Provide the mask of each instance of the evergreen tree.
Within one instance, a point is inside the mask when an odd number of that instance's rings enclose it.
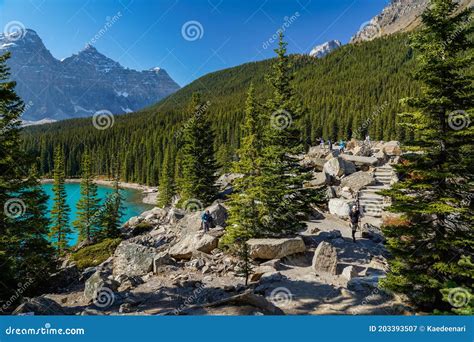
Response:
[[[173,172],[173,167],[171,159],[171,153],[169,147],[165,151],[160,178],[160,184],[158,190],[157,205],[163,208],[169,206],[175,193],[174,189]]]
[[[182,168],[182,178],[180,186],[180,193],[182,202],[184,203],[189,200],[200,200],[204,206],[210,203],[215,199],[217,193],[217,189],[215,185],[217,168],[214,153],[214,132],[210,122],[207,116],[207,104],[202,104],[199,93],[193,94],[190,107],[193,112],[193,115],[186,124],[183,131],[182,140],[182,158],[181,162]]]
[[[0,286],[0,307],[4,305],[3,301],[11,296],[18,288],[19,284],[28,284],[21,294],[27,296],[36,294],[46,282],[54,268],[54,252],[47,238],[48,220],[46,216],[46,203],[47,197],[41,189],[37,180],[37,171],[31,159],[24,153],[21,147],[20,130],[21,123],[20,118],[24,108],[24,104],[14,91],[15,83],[9,80],[9,70],[6,63],[11,54],[7,53],[0,56],[0,275],[2,286]]]
[[[466,70],[472,63],[472,26],[469,10],[457,13],[457,4],[451,0],[433,0],[422,16],[423,28],[412,36],[411,44],[415,52],[417,67],[414,77],[423,84],[420,97],[405,99],[409,112],[402,115],[405,128],[413,132],[415,137],[413,145],[424,152],[404,156],[402,163],[397,168],[400,180],[391,191],[384,192],[392,198],[391,211],[403,214],[402,219],[387,224],[383,227],[389,249],[393,257],[390,261],[390,272],[383,283],[386,288],[406,294],[415,304],[426,310],[450,310],[459,313],[472,314],[474,301],[472,286],[474,276],[472,259],[474,242],[472,208],[470,204],[473,180],[473,156],[472,152],[473,128],[469,126],[472,116],[473,99],[472,76]]]
[[[265,105],[265,111],[262,116],[263,134],[263,142],[261,168],[261,174],[257,177],[257,181],[260,185],[261,193],[259,197],[262,214],[265,218],[263,235],[272,235],[291,234],[305,227],[304,221],[310,207],[310,190],[303,190],[303,182],[308,179],[308,174],[303,171],[296,156],[304,151],[300,140],[301,134],[297,125],[302,115],[302,108],[296,99],[292,85],[293,77],[291,61],[286,54],[286,44],[283,40],[283,34],[280,32],[279,47],[275,50],[277,57],[272,68],[272,72],[267,81],[272,91],[272,95]]]
[[[124,199],[120,192],[120,175],[119,162],[116,160],[113,172],[114,175],[113,192],[109,194],[106,198],[103,208],[100,212],[99,218],[100,226],[100,231],[98,235],[99,239],[113,238],[120,235],[119,229],[121,224],[121,219],[123,215],[123,203]]]
[[[239,160],[233,163],[232,167],[232,171],[243,175],[243,177],[235,179],[233,186],[234,191],[227,203],[229,214],[227,225],[226,233],[221,240],[221,244],[227,246],[231,246],[237,239],[246,242],[249,238],[260,235],[263,229],[262,217],[259,199],[263,194],[262,185],[258,182],[261,175],[262,142],[261,115],[257,109],[254,97],[254,88],[252,83],[248,92],[246,104],[244,121],[242,125],[242,129],[244,136],[241,142],[241,147],[237,152]]]
[[[58,145],[55,150],[55,158],[53,175],[54,175],[53,191],[54,195],[53,200],[54,203],[51,212],[51,216],[52,226],[51,224],[49,235],[57,251],[58,255],[62,255],[68,246],[68,236],[72,231],[69,225],[69,213],[70,209],[67,203],[67,196],[65,188],[65,177],[64,158],[64,154],[61,148]]]
[[[253,271],[252,262],[250,255],[250,249],[245,238],[236,238],[237,250],[237,254],[240,260],[240,261],[236,275],[240,276],[245,278],[245,286],[247,286],[249,278]]]
[[[78,241],[92,241],[98,229],[98,221],[97,212],[99,208],[99,200],[97,196],[97,186],[94,182],[94,179],[91,168],[91,157],[89,152],[83,153],[82,174],[80,189],[81,197],[77,204],[77,218],[74,223],[74,226],[78,233],[79,238]]]

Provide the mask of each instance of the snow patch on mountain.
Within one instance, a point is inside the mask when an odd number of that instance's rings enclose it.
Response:
[[[342,46],[342,43],[338,40],[332,40],[319,45],[315,46],[311,51],[309,54],[310,56],[318,58],[321,58],[325,56]]]

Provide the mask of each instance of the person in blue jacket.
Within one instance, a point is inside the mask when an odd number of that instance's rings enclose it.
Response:
[[[204,232],[208,232],[210,227],[211,227],[212,221],[212,217],[208,209],[202,215],[201,219],[202,221],[202,230],[203,228]]]

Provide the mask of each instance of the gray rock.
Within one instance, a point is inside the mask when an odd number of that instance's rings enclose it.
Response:
[[[113,296],[113,293],[116,292],[119,286],[120,285],[118,281],[109,278],[107,274],[97,271],[85,282],[84,292],[84,296],[87,300],[91,301],[102,300],[100,299],[102,292],[108,296]]]
[[[357,292],[366,292],[364,293],[375,291],[373,290],[378,289],[378,282],[380,278],[380,276],[370,276],[368,277],[357,277],[353,278],[348,282],[347,287],[349,290]]]
[[[15,315],[63,315],[67,314],[65,310],[58,303],[51,299],[47,298],[43,296],[39,296],[41,297],[28,298],[27,301],[21,304],[14,310],[12,314]]]
[[[348,266],[344,268],[341,274],[343,278],[347,279],[349,281],[353,278],[357,276],[359,274],[353,266]]]
[[[341,158],[347,162],[353,163],[353,165],[360,166],[358,167],[365,165],[370,166],[374,166],[378,164],[378,159],[374,157],[355,156],[353,155],[343,154],[342,153]]]
[[[331,214],[336,215],[341,218],[347,218],[349,214],[350,208],[355,204],[354,200],[345,199],[333,198],[331,200],[330,198],[328,205],[329,211]]]
[[[161,267],[169,264],[172,262],[172,258],[171,257],[167,251],[162,251],[164,252],[159,253],[154,256],[153,263],[153,271],[154,273],[158,273]]]
[[[341,157],[337,157],[331,159],[326,162],[324,166],[323,171],[330,176],[336,178],[342,177],[344,175],[348,175],[352,173],[356,172],[356,170],[355,166],[352,162],[348,161],[346,161],[342,158]]]
[[[329,184],[330,179],[326,173],[324,172],[320,172],[316,173],[313,173],[313,179],[304,184],[304,187],[317,188],[321,187],[327,184]]]
[[[398,141],[389,141],[384,144],[382,149],[385,154],[389,156],[399,156],[401,155],[401,151],[400,144]]]
[[[358,194],[359,190],[369,185],[375,184],[375,180],[372,174],[371,174],[367,172],[360,171],[352,174],[348,176],[343,178],[341,181],[341,187],[348,187],[353,194]]]
[[[268,239],[250,239],[247,243],[250,249],[250,254],[251,258],[256,259],[268,260],[275,259],[279,259],[292,254],[306,252],[306,247],[301,237],[297,237],[295,238],[284,238],[276,239],[278,238]]]
[[[144,275],[152,271],[153,267],[153,262],[156,252],[154,248],[144,246],[134,243],[122,241],[115,251],[114,255],[113,274],[116,275],[124,274],[128,276],[137,276]]]
[[[336,275],[338,259],[337,258],[337,252],[335,248],[329,243],[322,241],[318,246],[316,250],[313,258],[312,265],[313,270],[317,273],[327,273],[332,275]]]
[[[209,234],[205,234],[201,231],[202,232],[189,232],[183,237],[174,245],[170,248],[169,253],[173,258],[178,259],[190,259],[195,251],[199,251],[205,253],[209,253],[213,250],[218,247],[218,238]]]

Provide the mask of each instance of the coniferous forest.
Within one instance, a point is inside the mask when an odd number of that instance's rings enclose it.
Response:
[[[195,81],[154,106],[134,114],[115,116],[114,126],[103,131],[95,129],[90,118],[69,120],[45,126],[28,128],[24,131],[24,145],[27,150],[37,156],[39,172],[44,175],[52,174],[54,155],[54,146],[61,145],[67,155],[66,170],[67,177],[79,177],[83,151],[88,150],[96,157],[92,167],[96,174],[110,176],[114,157],[118,155],[121,162],[121,177],[123,181],[154,185],[158,185],[166,148],[174,156],[179,145],[186,120],[193,115],[194,109],[190,107],[192,93],[199,93],[208,113],[212,127],[215,132],[214,149],[219,167],[226,169],[240,144],[241,133],[240,126],[244,116],[246,92],[251,82],[255,85],[256,101],[267,98],[270,90],[266,86],[265,79],[271,71],[272,59],[247,64],[209,74]],[[411,140],[412,136],[396,123],[396,114],[402,110],[399,99],[419,93],[419,84],[409,76],[414,64],[412,49],[408,45],[408,35],[401,34],[359,44],[347,45],[320,60],[304,55],[292,55],[295,95],[301,102],[303,109],[302,117],[297,124],[301,127],[301,140],[305,146],[314,145],[319,137],[335,139],[362,138],[368,133],[375,140]]]

